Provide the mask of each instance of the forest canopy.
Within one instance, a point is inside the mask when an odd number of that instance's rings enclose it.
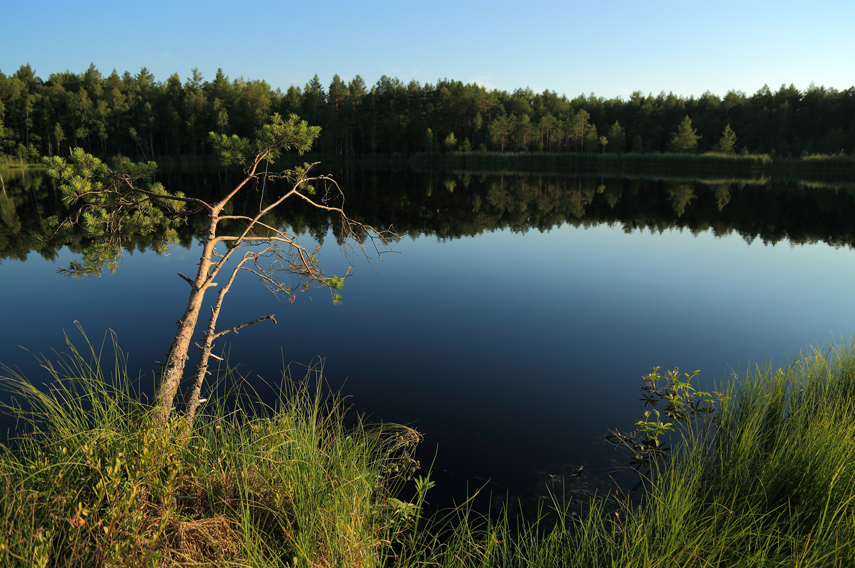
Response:
[[[31,161],[79,147],[101,156],[118,154],[151,160],[163,156],[210,156],[209,132],[250,136],[274,113],[293,114],[322,129],[314,150],[332,156],[482,151],[571,153],[678,152],[768,153],[788,158],[814,154],[855,154],[855,87],[841,91],[812,85],[804,91],[784,85],[774,91],[765,86],[751,96],[735,90],[721,96],[707,92],[697,98],[635,92],[625,98],[605,99],[592,94],[569,99],[552,91],[537,93],[523,87],[511,93],[446,79],[424,84],[383,76],[371,87],[358,75],[346,83],[337,75],[325,86],[316,75],[301,88],[273,89],[265,80],[229,79],[220,69],[212,80],[205,79],[196,68],[183,82],[177,73],[159,81],[148,71],[103,74],[92,64],[84,73],[58,72],[43,79],[27,64],[9,76],[0,71],[0,156]]]

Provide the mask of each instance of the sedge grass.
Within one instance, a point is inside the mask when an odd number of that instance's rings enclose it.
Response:
[[[148,407],[139,401],[119,354],[113,375],[104,375],[101,350],[78,351],[69,341],[70,352],[63,363],[43,362],[50,384],[42,390],[23,377],[8,371],[2,381],[20,403],[6,407],[19,417],[18,437],[0,449],[0,566],[381,566],[393,552],[396,541],[413,523],[414,505],[395,500],[394,494],[416,465],[411,452],[420,435],[407,427],[392,425],[346,427],[338,409],[325,410],[319,391],[286,380],[289,390],[263,413],[254,407],[215,405],[198,417],[190,434],[179,419],[167,429],[153,427]]]
[[[291,386],[271,405],[227,404],[219,397],[199,415],[193,429],[154,429],[118,355],[114,375],[103,374],[100,350],[72,351],[63,364],[44,363],[52,384],[45,392],[12,372],[3,380],[25,403],[13,409],[21,419],[18,438],[0,450],[0,564],[7,566],[262,566],[657,567],[852,566],[855,562],[855,347],[846,345],[817,351],[786,368],[753,368],[731,379],[712,422],[686,430],[671,459],[653,469],[640,498],[622,500],[620,508],[601,497],[583,505],[555,493],[535,520],[524,520],[510,511],[478,513],[469,503],[431,519],[418,519],[428,481],[421,478],[415,504],[395,498],[416,465],[411,453],[420,436],[412,430],[392,425],[346,427],[337,410],[326,411],[318,390]]]
[[[679,567],[855,566],[855,347],[842,346],[816,351],[786,369],[755,368],[731,379],[714,423],[686,430],[671,459],[654,468],[641,500],[627,499],[619,510],[606,506],[605,499],[594,500],[583,518],[574,513],[580,506],[555,497],[552,505],[558,521],[551,520],[545,530],[542,521],[513,526],[507,515],[498,521],[461,519],[442,546],[433,546],[434,556],[416,564],[437,566],[556,567]]]

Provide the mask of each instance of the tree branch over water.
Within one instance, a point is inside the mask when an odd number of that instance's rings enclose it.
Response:
[[[207,230],[201,239],[203,247],[195,279],[178,273],[192,287],[161,374],[153,420],[163,426],[170,418],[207,290],[218,285],[215,279],[225,267],[231,271],[225,285],[220,287],[199,347],[201,355],[193,381],[185,396],[188,428],[201,402],[200,393],[215,340],[249,325],[275,317],[264,316],[217,333],[216,326],[223,302],[241,269],[253,272],[272,293],[285,295],[291,303],[297,298],[295,292],[318,286],[329,289],[334,303],[339,303],[345,277],[353,273],[350,267],[344,276],[326,275],[318,261],[319,247],[309,252],[295,235],[264,220],[291,197],[338,218],[339,234],[349,261],[357,249],[366,256],[388,253],[397,236],[391,229],[382,230],[349,218],[342,209],[343,193],[337,182],[329,175],[309,175],[314,163],[272,173],[270,169],[283,152],[294,150],[301,154],[309,149],[320,131],[293,115],[286,121],[277,114],[250,140],[211,133],[209,139],[218,152],[224,166],[244,165],[244,178],[219,201],[211,203],[178,192],[170,193],[159,183],[152,181],[157,164],[120,162],[115,170],[78,148],[67,159],[58,157],[46,159],[49,175],[59,184],[64,203],[74,209],[65,220],[52,219],[55,240],[70,239],[69,229],[75,225],[83,227],[88,242],[81,261],[75,261],[60,271],[74,277],[100,275],[105,268],[115,272],[122,258],[124,240],[139,235],[153,238],[155,249],[162,253],[177,240],[176,228],[191,214],[207,213]],[[240,193],[260,184],[286,188],[282,194],[268,202],[260,201],[258,213],[253,216],[224,214],[230,202]],[[222,234],[221,220],[238,226]],[[238,260],[231,259],[239,249],[245,254]],[[189,212],[186,205],[197,206]]]

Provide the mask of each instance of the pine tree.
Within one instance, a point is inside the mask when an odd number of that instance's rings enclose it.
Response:
[[[719,142],[719,150],[726,154],[733,154],[736,146],[736,136],[729,123],[725,127]]]
[[[610,144],[610,151],[617,152],[623,152],[625,145],[625,134],[624,130],[619,123],[619,121],[616,121],[610,128],[607,136]]]
[[[672,139],[671,144],[673,150],[679,152],[690,152],[695,150],[698,145],[698,141],[701,137],[693,127],[690,117],[687,115],[680,124]]]

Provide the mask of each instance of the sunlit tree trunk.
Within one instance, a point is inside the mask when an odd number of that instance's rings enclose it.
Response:
[[[201,256],[196,278],[191,284],[191,291],[184,314],[178,321],[178,327],[164,366],[157,397],[156,410],[154,420],[161,425],[165,424],[173,409],[174,401],[182,379],[189,350],[207,289],[213,285],[209,272],[212,264],[212,255],[214,251],[214,244],[216,217],[212,212],[206,242]]]
[[[139,232],[164,231],[157,250],[166,251],[168,242],[178,239],[174,228],[184,216],[203,211],[207,215],[208,225],[195,279],[179,274],[191,287],[184,313],[180,319],[162,371],[152,415],[155,425],[164,426],[170,422],[206,292],[217,284],[214,280],[238,250],[245,251],[242,259],[235,263],[211,310],[211,316],[200,345],[201,356],[195,377],[187,394],[187,425],[189,429],[200,401],[199,396],[214,342],[219,337],[273,316],[264,316],[218,333],[216,326],[223,300],[239,270],[247,270],[257,276],[269,291],[295,301],[294,291],[307,290],[311,283],[330,289],[334,304],[339,302],[344,277],[326,276],[318,265],[317,250],[310,252],[300,245],[296,236],[281,227],[268,224],[264,219],[289,199],[302,201],[319,210],[338,217],[341,224],[341,238],[364,253],[369,242],[378,254],[388,249],[388,243],[395,235],[349,219],[341,208],[330,203],[342,195],[338,184],[329,176],[307,176],[313,164],[269,174],[266,167],[287,150],[307,151],[318,136],[319,128],[309,126],[294,114],[286,121],[275,113],[270,123],[264,125],[254,141],[211,133],[210,137],[224,165],[242,164],[246,166],[244,179],[217,203],[211,203],[179,193],[171,194],[158,183],[150,181],[156,165],[124,163],[120,172],[112,170],[99,160],[77,148],[68,159],[57,157],[45,159],[49,175],[59,182],[65,203],[80,205],[75,212],[54,227],[58,238],[65,238],[68,226],[79,224],[88,232],[99,237],[84,253],[82,261],[74,261],[63,272],[73,277],[100,274],[104,268],[117,269],[122,254],[124,237]],[[258,213],[252,216],[223,214],[223,210],[237,194],[261,180],[282,182],[286,185],[284,194],[260,205]],[[217,234],[220,221],[243,225],[242,231]],[[282,280],[283,274],[297,276],[298,283],[291,286]],[[224,245],[226,250],[218,251],[217,245]]]

